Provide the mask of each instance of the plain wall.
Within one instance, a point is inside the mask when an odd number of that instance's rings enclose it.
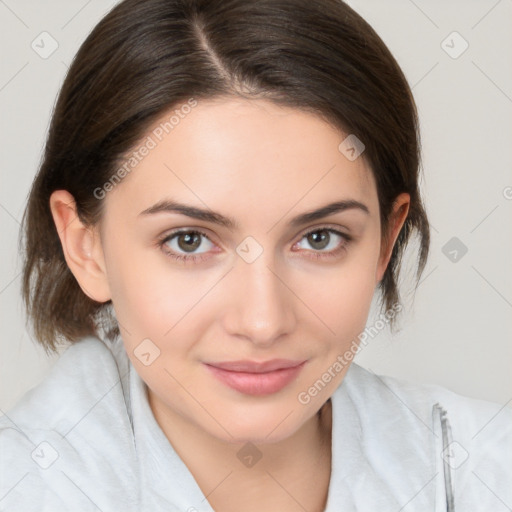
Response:
[[[512,399],[512,235],[512,57],[512,1],[470,1],[354,0],[347,2],[373,26],[392,51],[410,83],[418,105],[422,131],[424,176],[421,186],[432,228],[431,255],[413,303],[410,299],[415,256],[410,250],[402,293],[407,305],[400,333],[392,336],[386,328],[378,331],[362,349],[355,361],[375,372],[419,382],[437,383],[462,394],[505,404]],[[1,233],[0,306],[2,333],[0,340],[0,409],[4,411],[41,380],[58,356],[47,357],[27,333],[20,295],[20,264],[17,252],[17,237],[28,191],[39,164],[53,105],[68,66],[87,34],[115,2],[92,0],[50,0],[46,1],[8,0],[0,3],[0,29],[2,64],[0,71],[1,153],[0,224]],[[34,40],[39,52],[50,51],[52,42],[43,32],[48,32],[58,45],[56,51],[44,59],[31,48]],[[371,314],[367,325],[374,326],[376,319]],[[469,46],[459,57],[465,40]],[[460,257],[463,245],[468,252]],[[454,262],[454,249],[459,257]]]

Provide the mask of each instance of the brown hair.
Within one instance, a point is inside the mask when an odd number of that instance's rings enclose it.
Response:
[[[33,183],[23,219],[23,297],[36,339],[49,351],[56,350],[56,340],[76,341],[87,335],[97,335],[101,325],[110,338],[119,333],[110,302],[98,303],[85,296],[67,265],[48,203],[54,190],[65,189],[74,196],[79,217],[85,225],[95,225],[101,218],[103,202],[93,193],[111,178],[121,158],[139,141],[156,119],[174,106],[190,98],[203,99],[233,95],[265,98],[279,104],[312,112],[339,128],[343,133],[356,135],[365,145],[364,156],[376,180],[383,240],[394,199],[403,191],[411,195],[410,211],[396,242],[389,265],[379,286],[382,306],[387,310],[400,301],[397,283],[402,254],[414,229],[420,238],[416,286],[423,271],[429,251],[429,225],[419,193],[420,145],[417,113],[412,93],[398,64],[376,32],[350,7],[338,0],[125,0],[108,13],[89,35],[74,58],[56,102],[40,169]]]

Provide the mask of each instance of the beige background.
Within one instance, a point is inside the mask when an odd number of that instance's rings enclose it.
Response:
[[[402,331],[394,337],[382,329],[358,355],[357,362],[377,373],[392,375],[414,381],[437,383],[462,394],[506,404],[512,400],[512,264],[512,151],[512,30],[512,0],[437,0],[353,0],[348,2],[376,29],[396,57],[413,88],[421,118],[425,178],[422,185],[432,226],[432,253],[414,302],[406,311]],[[2,59],[0,72],[1,146],[0,228],[1,232],[0,305],[2,332],[0,339],[0,414],[14,404],[24,392],[41,380],[56,358],[47,358],[27,334],[20,296],[20,267],[16,251],[19,225],[28,191],[39,162],[54,101],[70,61],[87,34],[114,2],[95,0],[1,0],[0,5],[0,36]],[[52,54],[43,59],[30,45],[44,36],[46,52],[51,50],[52,38],[41,33],[47,31],[59,46]],[[461,258],[461,243],[468,249]],[[458,261],[451,260],[457,250]]]

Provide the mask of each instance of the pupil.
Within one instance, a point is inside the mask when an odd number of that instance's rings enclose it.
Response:
[[[328,244],[329,233],[325,230],[321,230],[313,233],[308,236],[308,240],[314,248],[319,249],[324,249]]]
[[[200,237],[198,233],[186,233],[181,235],[178,239],[178,244],[182,250],[193,252],[200,244]],[[185,242],[184,244],[180,243],[184,240]]]

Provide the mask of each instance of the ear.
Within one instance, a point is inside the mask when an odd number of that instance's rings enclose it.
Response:
[[[394,200],[392,211],[390,214],[388,232],[383,238],[376,275],[376,281],[377,283],[381,281],[391,258],[393,248],[397,238],[409,212],[410,200],[410,195],[406,193],[402,193]]]
[[[84,293],[94,301],[103,302],[110,300],[111,296],[108,283],[103,251],[101,246],[99,234],[97,229],[84,226],[77,215],[75,199],[67,190],[57,190],[52,193],[50,199],[50,207],[61,243],[66,262]]]

